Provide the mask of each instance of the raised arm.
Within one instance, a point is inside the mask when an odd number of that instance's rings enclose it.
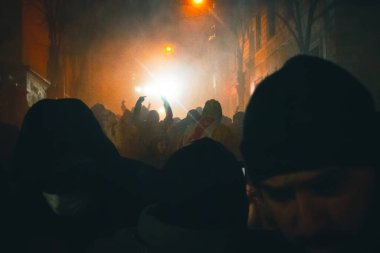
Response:
[[[162,99],[165,110],[166,115],[164,120],[164,124],[166,128],[168,127],[172,124],[173,120],[173,113],[171,107],[169,103],[165,97],[161,97],[161,99]]]
[[[140,96],[136,102],[133,112],[133,119],[135,122],[139,121],[139,117],[141,112],[142,104],[144,101],[146,97],[147,96]]]

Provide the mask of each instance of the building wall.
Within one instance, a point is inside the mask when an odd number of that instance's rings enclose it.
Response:
[[[0,62],[3,64],[19,65],[21,62],[21,0],[2,0],[0,4]]]
[[[362,81],[369,88],[377,102],[378,108],[380,108],[380,76],[377,71],[380,67],[380,29],[377,27],[380,22],[380,4],[358,4],[354,5],[346,4],[335,7],[328,12],[323,11],[331,1],[321,1],[316,14],[324,13],[314,24],[313,28],[310,54],[314,54],[328,59],[339,64],[350,71]],[[252,15],[252,33],[254,35],[247,44],[254,46],[254,51],[249,47],[245,47],[245,52],[250,51],[249,58],[246,57],[246,65],[251,64],[249,85],[252,91],[260,82],[260,81],[281,67],[286,60],[300,52],[295,40],[284,23],[277,17],[275,23],[275,33],[273,37],[268,37],[268,1],[259,1],[260,3],[256,9],[256,13]],[[276,4],[276,12],[279,13],[283,11],[283,6]],[[259,31],[261,38],[261,47],[259,47],[257,39]],[[307,5],[303,5],[303,13],[307,13]],[[261,32],[256,25],[260,21]],[[303,3],[308,1],[304,0]]]
[[[282,20],[281,20],[276,16],[274,20],[274,33],[269,35],[269,19],[270,11],[266,1],[261,1],[261,4],[258,5],[257,12],[252,19],[252,29],[253,37],[249,38],[255,42],[250,42],[251,47],[255,48],[250,50],[250,54],[251,62],[253,62],[251,69],[251,80],[250,85],[252,91],[259,82],[282,66],[286,60],[295,55],[299,54],[299,49],[295,40]],[[312,43],[311,42],[312,48],[318,46],[322,47],[319,53],[322,57],[324,53],[323,46],[324,42],[323,33],[323,18],[313,24]],[[276,1],[275,10],[276,13],[282,13],[282,6]],[[305,10],[308,6],[304,6]],[[261,39],[261,43],[257,41]]]
[[[22,0],[22,64],[29,66],[46,79],[47,71],[48,48],[49,46],[48,31],[41,12],[34,7],[28,4],[28,0]]]
[[[27,110],[33,103],[42,98],[46,97],[46,90],[50,84],[40,75],[46,76],[46,69],[48,42],[47,32],[40,12],[29,4],[27,0],[2,0],[0,4],[0,121],[20,127],[24,116]]]

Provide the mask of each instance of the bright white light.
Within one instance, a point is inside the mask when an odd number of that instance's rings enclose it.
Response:
[[[182,85],[180,81],[177,77],[170,75],[165,74],[161,74],[153,77],[153,80],[148,84],[143,85],[143,87],[136,87],[135,90],[138,93],[142,93],[149,96],[165,97],[168,99],[178,99],[179,93],[180,93],[180,89]]]
[[[155,87],[152,85],[146,85],[143,90],[144,94],[151,96],[149,95],[155,95],[157,92],[156,87]]]
[[[179,94],[179,87],[181,84],[180,78],[179,78],[175,75],[172,73],[160,73],[155,76],[154,77],[154,84],[157,89],[157,92],[159,96],[161,96],[165,97],[169,99],[177,99]]]
[[[138,86],[134,88],[136,89],[135,90],[137,93],[141,93],[143,89],[139,86]]]
[[[166,67],[164,70],[160,67],[161,70],[157,71],[149,71],[149,79],[147,83],[141,85],[136,87],[135,90],[137,93],[141,94],[161,100],[160,97],[164,97],[171,101],[181,101],[181,93],[186,89],[186,85],[188,82],[189,77],[186,68],[178,65],[171,65],[170,67]]]
[[[161,109],[160,107],[158,111],[159,113],[161,115],[165,114],[165,110],[162,106]]]

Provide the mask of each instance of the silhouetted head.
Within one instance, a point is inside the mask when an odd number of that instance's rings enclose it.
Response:
[[[240,111],[238,112],[236,112],[233,117],[233,124],[239,126],[243,126],[244,119],[245,113]]]
[[[251,99],[246,112],[241,150],[247,164],[247,171],[251,179],[259,190],[263,201],[270,212],[273,224],[286,238],[309,251],[345,252],[356,243],[364,246],[368,243],[358,243],[367,227],[368,221],[374,205],[376,182],[377,148],[378,142],[376,126],[374,103],[369,93],[363,85],[349,73],[333,63],[319,58],[308,56],[298,56],[289,60],[281,69],[265,79],[256,89]]]
[[[203,109],[201,118],[204,119],[208,119],[213,120],[219,122],[221,121],[223,115],[222,112],[222,108],[220,104],[217,100],[211,99],[206,102]]]
[[[101,112],[106,110],[105,106],[103,104],[97,103],[91,107],[91,109],[95,115],[96,114],[101,113]]]
[[[109,166],[114,159],[119,157],[117,150],[104,134],[98,122],[89,108],[82,101],[75,99],[65,99],[55,100],[45,99],[34,104],[27,113],[24,119],[19,138],[15,151],[14,159],[12,170],[13,179],[24,183],[43,191],[56,192],[63,192],[74,191],[79,187],[91,187],[87,184],[96,184],[96,180],[84,180],[97,173],[95,171]]]
[[[204,139],[198,140],[174,153],[169,159],[163,169],[164,177],[164,181],[162,193],[162,209],[160,213],[160,218],[171,224],[177,225],[190,228],[203,229],[217,229],[244,228],[247,223],[247,199],[245,193],[245,181],[241,166],[232,153],[227,150],[223,145],[210,139]]]
[[[244,126],[244,131],[242,151],[251,169],[253,180],[261,180],[280,173],[286,173],[287,169],[291,172],[308,168],[312,169],[322,166],[365,166],[373,165],[375,145],[371,140],[374,134],[374,103],[369,93],[363,85],[349,73],[333,63],[319,58],[308,56],[299,56],[291,59],[279,70],[264,80],[256,89],[247,108]]]
[[[159,122],[159,114],[156,110],[153,110],[149,111],[149,112],[147,116],[146,122],[150,124],[158,124]]]
[[[122,122],[124,124],[129,124],[131,122],[133,115],[131,111],[127,109],[125,109],[122,116],[121,115],[120,122]]]
[[[113,112],[109,110],[102,104],[96,103],[91,109],[95,117],[98,121],[104,130],[105,129],[106,129],[115,124],[116,124],[117,120],[116,116]]]
[[[201,115],[197,110],[193,109],[191,110],[187,113],[186,119],[187,119],[193,122],[198,122],[201,116]]]
[[[200,115],[202,115],[203,109],[200,105],[199,107],[196,107],[195,110],[197,110]]]

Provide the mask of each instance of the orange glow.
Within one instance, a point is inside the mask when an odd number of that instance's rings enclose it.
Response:
[[[166,47],[165,45],[165,53],[167,54],[171,54],[173,52],[173,48],[171,46],[167,45]]]
[[[48,31],[46,26],[42,24],[43,17],[40,11],[35,8],[31,5],[26,3],[28,1],[23,1],[22,10],[22,63],[29,66],[39,74],[46,78],[47,76],[48,45],[49,45]]]
[[[206,16],[210,13],[207,12],[212,9],[211,5],[213,1],[207,0],[185,0],[184,5],[183,3],[182,9],[181,11],[183,16],[188,17],[195,17],[202,16],[202,15]]]
[[[193,3],[196,5],[200,5],[204,3],[204,1],[202,0],[193,0]]]

